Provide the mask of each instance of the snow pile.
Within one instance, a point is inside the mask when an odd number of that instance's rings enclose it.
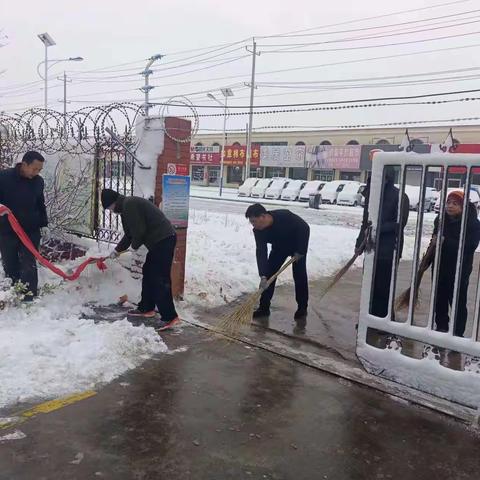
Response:
[[[258,287],[259,278],[256,263],[254,238],[251,226],[244,216],[236,214],[223,214],[191,210],[190,215],[188,237],[186,271],[186,301],[194,305],[212,306],[221,304],[231,300],[244,293],[251,292]],[[310,244],[307,260],[307,267],[310,280],[316,280],[332,274],[347,262],[353,254],[358,231],[351,228],[327,225],[310,225]],[[279,284],[293,282],[290,269],[279,278]],[[362,259],[358,259],[357,265],[361,266]]]
[[[100,383],[109,382],[126,371],[139,365],[148,357],[168,350],[166,346],[153,328],[133,326],[126,320],[96,323],[88,317],[91,312],[85,305],[90,302],[110,304],[117,300],[119,293],[132,292],[138,287],[131,279],[128,272],[117,263],[103,273],[90,266],[88,273],[77,282],[63,283],[41,268],[42,285],[47,281],[54,284],[53,293],[47,294],[27,307],[8,307],[0,313],[0,408],[14,403],[61,396],[96,387]]]

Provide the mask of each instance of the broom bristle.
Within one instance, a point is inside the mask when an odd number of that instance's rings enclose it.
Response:
[[[396,300],[395,305],[395,309],[398,310],[402,310],[408,307],[410,300],[411,289],[409,286],[409,288],[399,295],[399,296]]]
[[[261,291],[257,291],[249,296],[244,302],[238,306],[230,313],[222,317],[218,327],[224,331],[233,334],[250,324],[252,319],[253,313],[261,295]]]

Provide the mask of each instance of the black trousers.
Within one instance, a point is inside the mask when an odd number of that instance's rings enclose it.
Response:
[[[372,295],[370,313],[378,317],[386,317],[388,313],[388,309],[391,284],[392,267],[393,257],[391,258],[377,258],[374,276],[373,294]]]
[[[435,322],[437,329],[444,331],[448,331],[449,325],[449,308],[451,308],[453,300],[455,272],[450,275],[439,277],[438,285],[437,289],[435,307]],[[466,278],[462,278],[460,284],[459,298],[456,315],[454,329],[454,335],[459,336],[463,336],[468,315],[467,304],[467,297],[469,281],[469,274]]]
[[[22,243],[15,233],[9,234],[0,235],[0,250],[3,268],[6,276],[11,279],[14,284],[20,281],[25,284],[34,297],[38,295],[38,278],[37,267],[35,258]],[[41,235],[39,230],[28,233],[30,239],[36,248],[39,248]]]
[[[295,295],[298,308],[307,308],[308,304],[309,291],[308,290],[308,279],[306,265],[306,255],[292,264],[293,277],[295,286]],[[278,271],[285,261],[291,255],[280,251],[271,250],[268,260],[268,269],[267,278],[269,278]],[[276,282],[273,282],[268,289],[263,292],[260,301],[260,308],[269,308],[274,292]]]
[[[176,234],[157,243],[147,254],[146,259],[142,270],[143,274],[141,300],[138,306],[139,310],[144,311],[149,311],[154,310],[156,306],[163,321],[169,322],[178,316],[174,305],[171,284],[171,270],[173,262],[176,243]]]

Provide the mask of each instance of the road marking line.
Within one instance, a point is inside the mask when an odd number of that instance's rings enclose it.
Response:
[[[61,398],[48,401],[16,414],[9,416],[15,420],[13,421],[2,423],[0,421],[0,430],[7,429],[21,424],[39,414],[46,414],[60,409],[96,395],[96,392],[92,390],[87,390],[87,391]]]

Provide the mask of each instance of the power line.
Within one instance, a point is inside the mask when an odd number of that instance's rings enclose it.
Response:
[[[454,69],[417,73],[412,73],[401,75],[396,75],[376,77],[369,77],[345,79],[325,80],[317,80],[294,82],[257,82],[257,86],[273,86],[296,85],[306,86],[306,85],[318,83],[323,84],[336,83],[347,83],[365,81],[372,81],[394,79],[439,75],[450,73],[459,73],[480,70],[480,65],[475,67],[472,67],[460,69]]]
[[[281,35],[280,38],[304,37],[315,36],[320,36],[344,33],[351,33],[356,32],[383,29],[396,26],[410,25],[418,23],[422,23],[431,22],[435,20],[445,19],[469,14],[479,12],[480,10],[475,9],[468,11],[445,15],[416,20],[411,20],[403,22],[399,22],[390,24],[366,27],[357,28],[353,29],[339,30],[327,32],[319,32],[307,34],[303,34]],[[443,22],[432,23],[429,25],[433,25],[449,21],[448,19]],[[269,37],[256,37],[259,38],[271,38]],[[412,26],[411,28],[417,28]],[[277,37],[271,37],[274,38],[279,38]],[[457,20],[450,20],[455,21]]]
[[[418,39],[409,41],[372,45],[345,47],[339,47],[331,49],[300,50],[264,50],[261,52],[265,54],[278,53],[322,53],[342,51],[347,51],[358,50],[387,47],[405,45],[417,44],[448,39],[470,36],[479,34],[480,31],[476,31],[470,32],[424,39]]]
[[[324,25],[315,27],[277,34],[265,36],[254,36],[258,39],[263,38],[270,38],[281,37],[285,35],[289,35],[322,29],[330,27],[334,27],[356,23],[384,18],[422,11],[429,10],[442,7],[465,3],[466,3],[472,0],[457,0],[449,2],[437,4],[429,6],[412,9],[396,11],[388,14],[384,14],[367,17],[329,24]]]
[[[411,31],[403,29],[396,31],[384,33],[377,35],[372,35],[335,39],[327,40],[319,42],[314,42],[282,44],[269,44],[259,45],[259,47],[289,47],[281,50],[282,51],[287,51],[291,48],[296,47],[301,47],[301,48],[309,46],[316,45],[339,43],[343,43],[357,41],[386,38],[388,37],[404,35],[411,35],[416,33],[420,33],[438,30],[443,30],[447,28],[450,28],[478,23],[480,21],[468,19],[469,21],[456,23],[452,25],[446,25],[424,28]],[[479,18],[476,16],[472,18]]]
[[[263,108],[275,108],[298,107],[302,107],[328,105],[351,104],[358,103],[364,103],[382,101],[407,100],[424,98],[473,93],[480,92],[480,89],[470,89],[468,90],[462,90],[447,92],[442,92],[422,94],[414,95],[371,98],[348,100],[328,101],[318,102],[300,103],[284,104],[262,105],[263,106],[255,105],[253,107],[254,109]],[[190,105],[194,108],[224,108],[223,106],[217,105],[205,106],[207,105]],[[250,109],[249,105],[240,106],[236,105],[229,105],[228,109]],[[174,106],[181,107],[184,105],[171,103],[169,106]],[[166,104],[153,102],[152,105],[164,105]]]

